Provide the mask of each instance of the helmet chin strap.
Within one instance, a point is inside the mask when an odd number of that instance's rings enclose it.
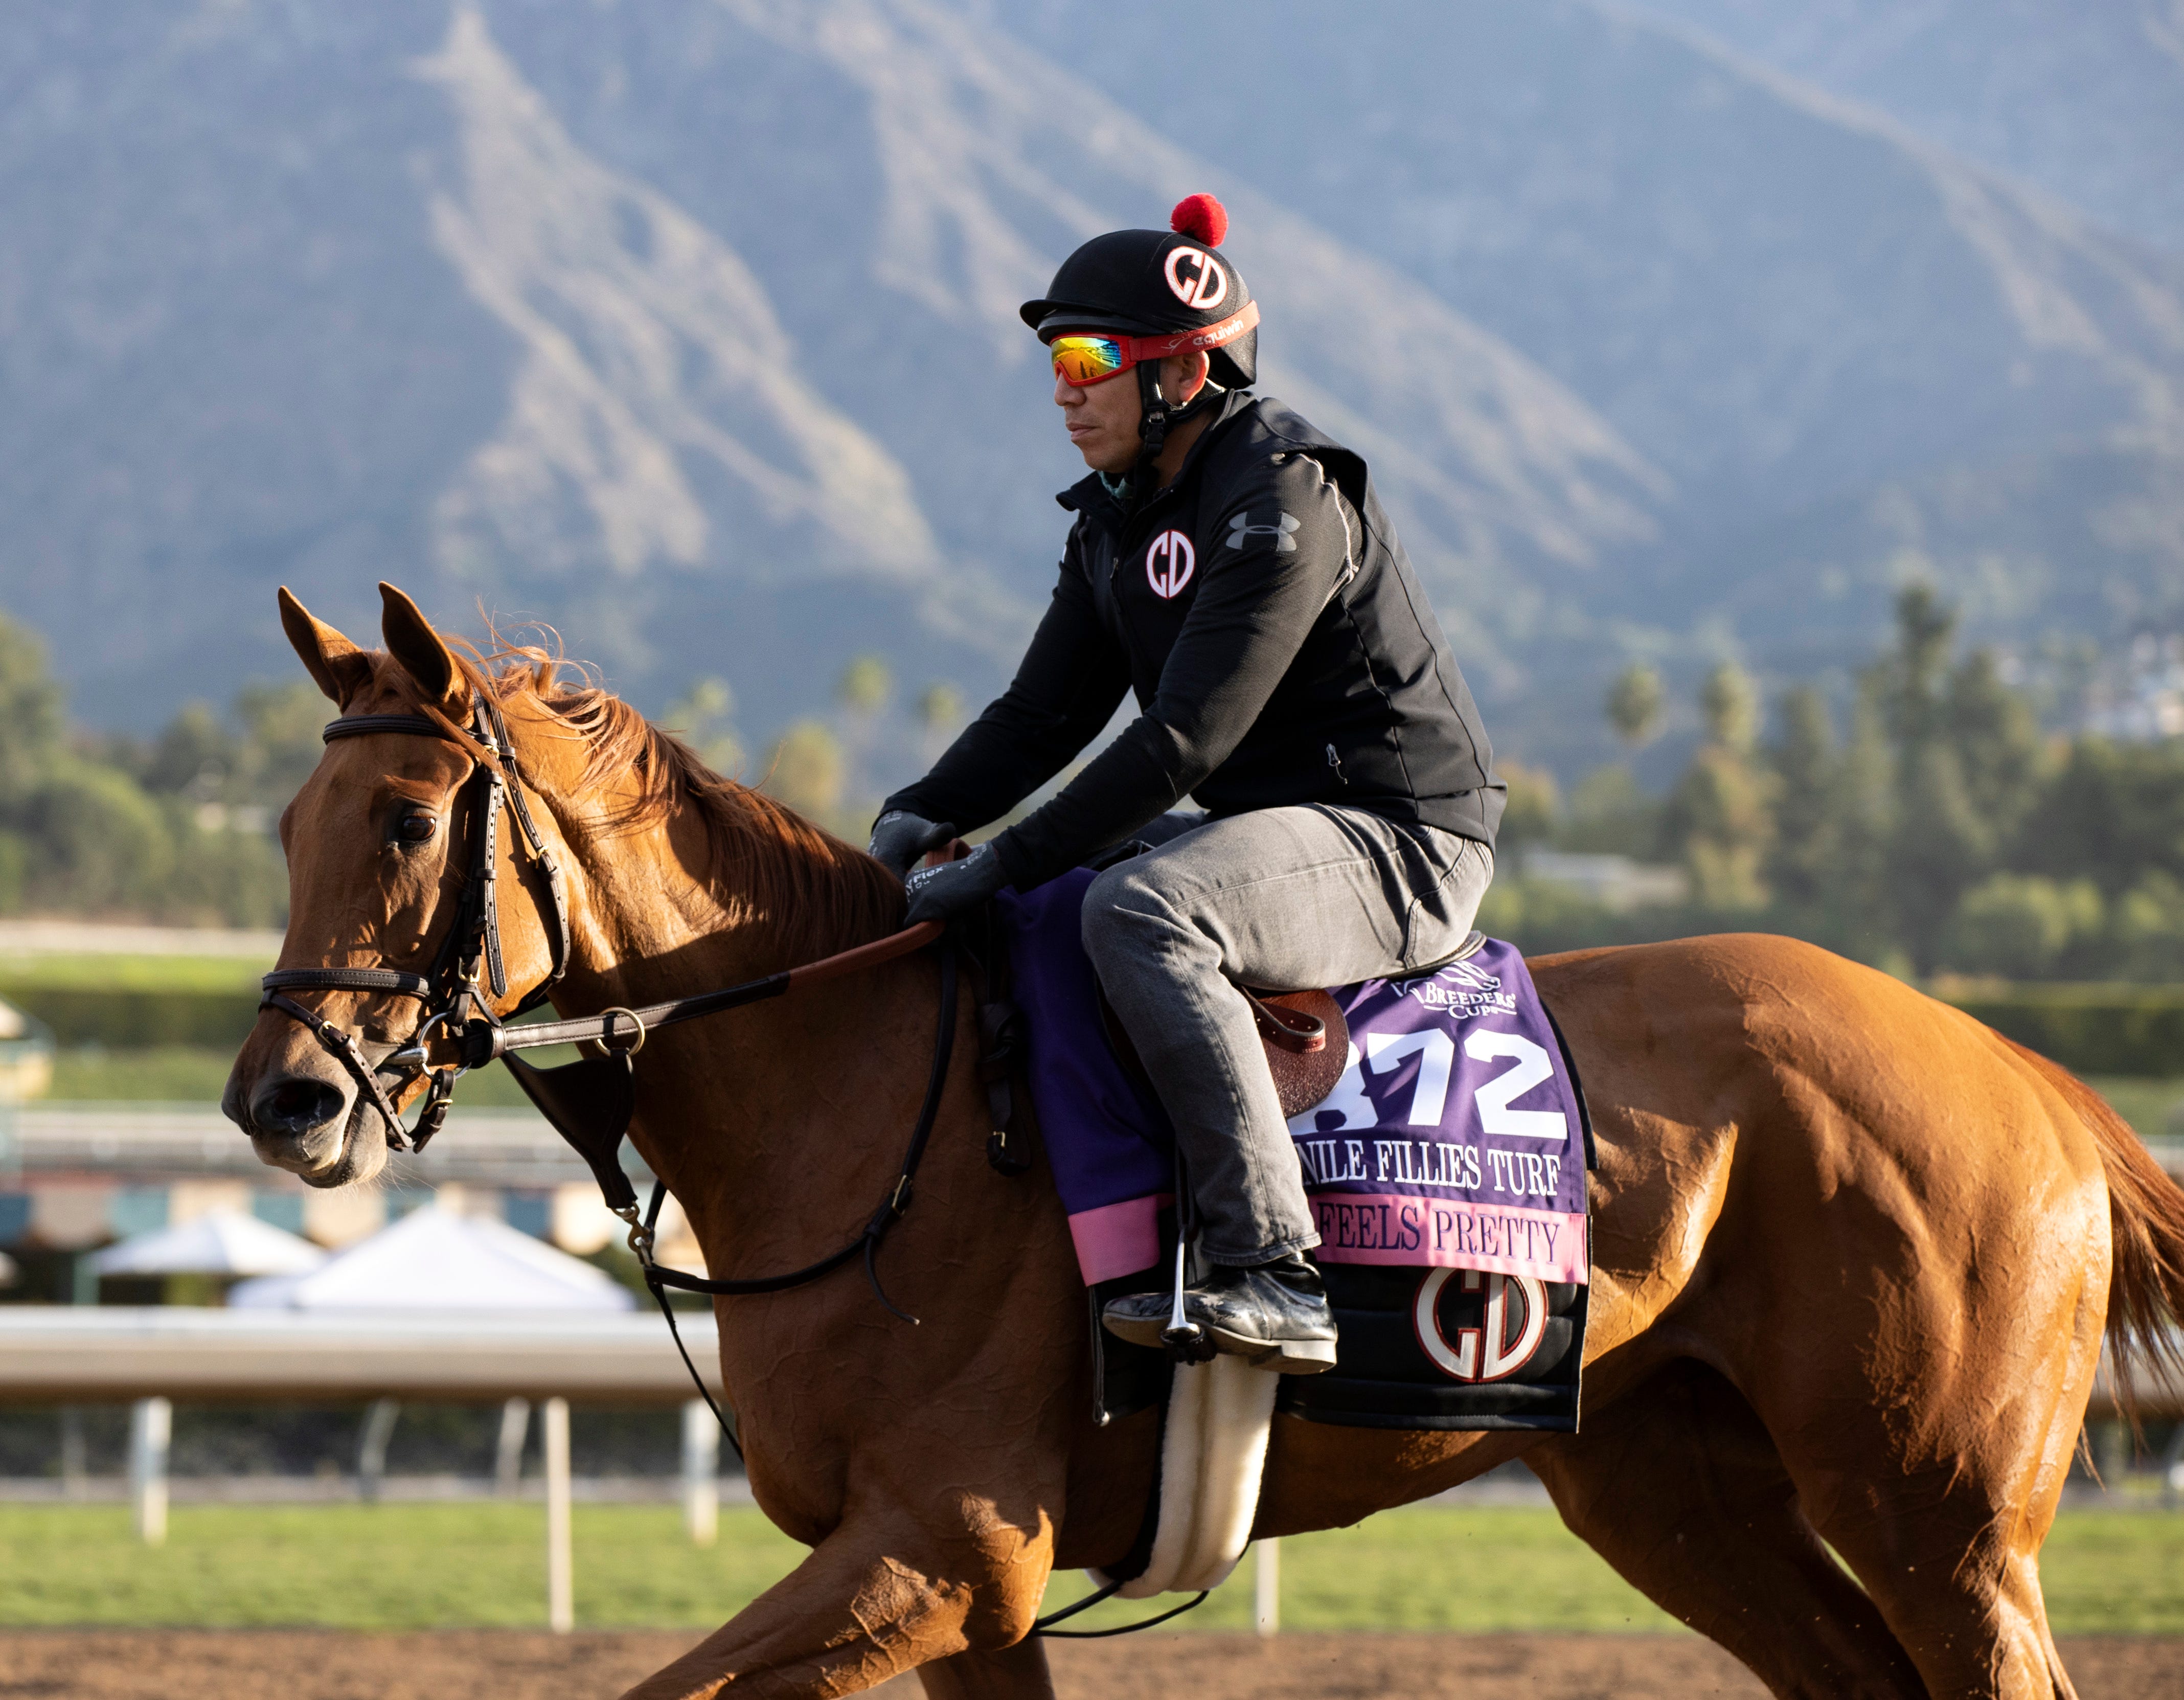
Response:
[[[1141,501],[1155,492],[1155,464],[1163,451],[1169,429],[1194,417],[1213,404],[1224,392],[1208,379],[1201,382],[1198,392],[1189,403],[1173,408],[1165,399],[1160,383],[1160,363],[1148,360],[1135,365],[1142,409],[1140,426],[1141,450],[1128,477],[1132,488],[1132,504]]]
[[[1129,476],[1139,501],[1153,493],[1154,466],[1163,449],[1172,412],[1160,387],[1159,362],[1147,360],[1135,366],[1142,410],[1140,426],[1141,450]]]

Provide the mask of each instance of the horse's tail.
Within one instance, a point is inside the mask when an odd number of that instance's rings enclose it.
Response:
[[[2006,1040],[2062,1093],[2092,1134],[2101,1155],[2109,1199],[2113,1262],[2107,1328],[2118,1406],[2136,1425],[2133,1368],[2142,1363],[2184,1384],[2184,1342],[2172,1329],[2184,1319],[2184,1190],[2155,1161],[2133,1129],[2094,1090],[2050,1059]]]

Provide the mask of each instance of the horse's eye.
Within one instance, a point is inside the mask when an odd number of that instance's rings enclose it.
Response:
[[[409,844],[421,844],[430,840],[437,832],[437,817],[429,812],[413,811],[404,815],[397,823],[396,836],[400,842]]]

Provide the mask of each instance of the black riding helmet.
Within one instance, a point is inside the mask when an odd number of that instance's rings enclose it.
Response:
[[[1158,456],[1167,427],[1217,403],[1219,389],[1249,387],[1256,382],[1256,307],[1241,273],[1218,248],[1228,226],[1225,210],[1210,193],[1189,196],[1174,208],[1169,231],[1128,230],[1110,232],[1083,244],[1062,263],[1044,297],[1024,303],[1019,315],[1044,342],[1071,332],[1110,332],[1134,337],[1167,337],[1186,332],[1206,332],[1210,385],[1185,408],[1173,408],[1159,391],[1156,360],[1136,365],[1144,410],[1142,465]]]

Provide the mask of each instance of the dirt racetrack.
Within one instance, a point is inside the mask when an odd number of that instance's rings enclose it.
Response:
[[[499,1700],[604,1700],[694,1642],[682,1633],[585,1633],[566,1637],[503,1631],[356,1634],[315,1631],[25,1631],[0,1633],[0,1700],[444,1700],[474,1694]],[[1193,1634],[1056,1646],[1054,1661],[1061,1700],[1368,1700],[1368,1697],[1524,1697],[1524,1700],[1661,1700],[1706,1695],[1764,1700],[1764,1691],[1729,1657],[1697,1639],[1665,1636],[1295,1634],[1262,1643],[1248,1636]],[[2184,1637],[2083,1637],[2064,1641],[2064,1657],[2084,1700],[2184,1700]],[[888,1700],[911,1700],[922,1691],[906,1679],[881,1691]]]

